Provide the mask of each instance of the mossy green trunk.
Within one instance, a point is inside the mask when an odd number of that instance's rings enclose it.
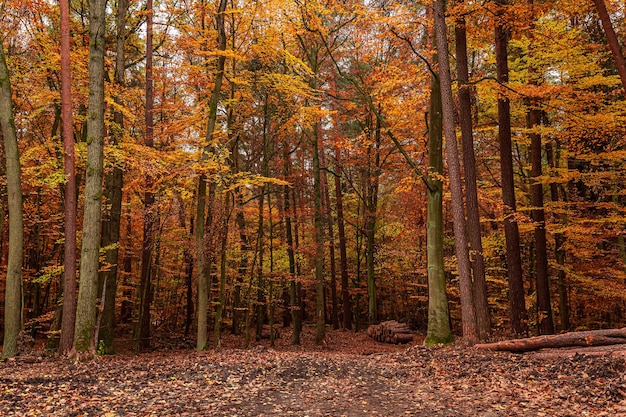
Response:
[[[4,147],[6,162],[6,176],[8,200],[9,232],[9,244],[5,294],[3,358],[14,357],[17,353],[17,349],[19,334],[22,328],[22,272],[23,250],[23,214],[21,180],[20,158],[14,121],[10,79],[3,47],[0,40],[0,126],[4,140]]]
[[[425,341],[426,345],[445,344],[452,342],[453,338],[450,327],[448,302],[447,297],[444,264],[443,235],[443,210],[442,206],[443,184],[440,179],[443,172],[442,134],[442,108],[439,81],[436,76],[432,74],[429,116],[429,177],[427,191],[427,255],[428,289],[429,300],[427,337]]]
[[[104,127],[104,81],[105,77],[104,68],[104,58],[105,46],[104,41],[106,4],[106,0],[91,0],[90,5],[90,17],[89,88],[87,130],[87,153],[83,227],[80,269],[80,279],[75,330],[74,346],[77,351],[86,351],[90,350],[95,353],[95,328],[98,298],[97,292],[101,230],[102,201],[103,157]]]

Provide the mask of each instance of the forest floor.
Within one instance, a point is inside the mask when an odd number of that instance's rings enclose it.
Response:
[[[329,330],[326,344],[318,347],[313,344],[312,329],[306,329],[302,346],[289,346],[289,334],[277,340],[277,346],[270,349],[268,340],[243,350],[240,339],[228,335],[219,349],[198,353],[191,349],[173,349],[175,340],[160,337],[154,352],[136,356],[123,353],[80,363],[36,356],[29,356],[0,363],[0,415],[5,416],[290,416],[422,416],[426,417],[571,416],[626,416],[626,357],[622,349],[566,350],[522,354],[482,351],[457,345],[437,348],[423,348],[419,339],[409,345],[394,346],[375,342],[362,333]]]

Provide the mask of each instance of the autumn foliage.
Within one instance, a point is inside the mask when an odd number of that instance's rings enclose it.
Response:
[[[151,334],[196,334],[198,303],[208,303],[209,344],[218,344],[221,332],[240,334],[248,342],[262,335],[263,326],[290,325],[301,320],[363,330],[370,322],[395,319],[425,331],[427,323],[426,188],[431,75],[436,72],[431,5],[404,1],[230,0],[218,15],[218,2],[156,0],[150,13],[143,2],[118,0],[107,8],[105,42],[105,121],[104,178],[118,168],[123,175],[119,241],[101,248],[100,273],[117,267],[113,310],[116,340],[136,338],[141,305],[146,305]],[[471,106],[481,233],[492,329],[507,336],[510,332],[506,253],[497,121],[497,99],[507,97],[511,108],[513,171],[524,285],[529,331],[536,334],[544,313],[537,305],[535,221],[532,190],[539,183],[544,203],[551,314],[558,330],[622,327],[626,324],[625,172],[626,96],[612,55],[593,3],[558,0],[543,2],[467,2],[449,4],[445,20],[451,30],[461,15],[466,21]],[[21,156],[24,217],[23,304],[25,330],[35,336],[47,335],[51,348],[58,339],[63,292],[65,183],[61,107],[60,13],[56,3],[43,0],[3,1],[0,28],[12,84],[15,122]],[[70,14],[73,133],[75,139],[78,245],[82,242],[87,151],[89,24],[86,2],[70,1]],[[444,179],[444,244],[447,293],[453,331],[461,333],[461,305],[447,166]],[[153,143],[146,143],[146,19],[153,16]],[[509,82],[497,82],[494,49],[494,28],[503,21],[508,37]],[[6,272],[8,249],[6,165],[0,165],[0,264]],[[123,83],[115,74],[120,8],[125,6]],[[620,42],[625,42],[624,3],[605,0]],[[532,175],[531,135],[540,135],[542,175]],[[103,224],[111,219],[111,196],[103,189]],[[199,278],[209,284],[207,300],[197,300]],[[142,253],[147,224],[152,234],[149,255]],[[108,250],[119,251],[116,266],[104,260]],[[452,74],[455,70],[454,37],[449,34]],[[4,305],[5,271],[0,280],[0,313]],[[528,124],[529,110],[538,110],[539,124]],[[225,44],[220,44],[217,15],[224,25]],[[141,286],[142,268],[150,274],[150,284]],[[206,192],[199,196],[198,183],[206,180]],[[199,256],[203,258],[202,278],[197,275]],[[347,276],[342,284],[342,260]]]

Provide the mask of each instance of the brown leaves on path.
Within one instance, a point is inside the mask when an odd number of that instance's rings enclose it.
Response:
[[[321,348],[306,346],[298,348],[257,346],[246,350],[230,347],[202,353],[190,351],[156,352],[139,356],[116,355],[85,363],[51,360],[34,363],[15,361],[0,363],[0,415],[27,416],[43,415],[58,416],[290,416],[483,416],[607,416],[626,415],[626,386],[624,358],[607,355],[576,355],[566,358],[486,352],[461,347],[427,348],[415,345],[403,348],[367,341],[365,335],[348,332],[331,332],[329,344]]]

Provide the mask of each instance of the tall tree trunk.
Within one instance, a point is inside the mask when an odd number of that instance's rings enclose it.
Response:
[[[339,135],[339,122],[337,117],[334,117],[333,124],[333,134],[335,142],[334,148],[335,164],[334,187],[335,185],[335,205],[337,217],[337,229],[339,241],[340,263],[341,285],[342,304],[343,310],[342,316],[344,329],[352,329],[352,313],[351,298],[349,290],[349,282],[346,239],[344,219],[343,200],[343,193],[340,173],[342,169],[341,162],[341,149],[337,142]],[[334,95],[336,95],[336,85],[335,74],[333,73],[331,81]],[[332,105],[335,112],[337,111],[336,100],[332,100]]]
[[[188,335],[192,326],[193,318],[193,256],[192,252],[186,244],[183,249],[183,264],[185,272],[186,308],[184,335]],[[185,217],[185,207],[181,194],[177,195],[179,203],[179,211],[178,215],[179,223],[179,227],[183,230],[187,229]],[[194,223],[193,218],[190,221],[190,229],[189,233],[191,237],[195,234],[193,229]]]
[[[77,287],[76,276],[76,189],[74,139],[72,112],[70,54],[70,15],[69,0],[60,0],[61,26],[61,76],[62,90],[61,94],[62,106],[64,157],[64,172],[66,180],[64,189],[65,245],[64,243],[63,307],[59,353],[65,355],[71,350],[74,338],[74,329],[76,317],[76,291]]]
[[[289,265],[289,270],[290,276],[289,285],[290,307],[292,316],[293,330],[291,343],[294,345],[300,345],[300,334],[302,326],[302,319],[299,298],[299,284],[297,281],[293,231],[292,218],[292,210],[291,205],[292,193],[290,187],[284,187],[283,202],[284,207],[285,235]],[[286,181],[290,176],[290,154],[286,144],[283,146],[283,176]]]
[[[145,186],[143,216],[143,233],[141,267],[141,274],[138,294],[139,298],[139,306],[138,319],[134,334],[136,352],[149,349],[151,342],[151,327],[150,312],[153,295],[152,280],[152,259],[154,243],[155,225],[155,216],[153,212],[155,198],[151,189],[153,185],[153,180],[149,174],[145,179]],[[146,7],[147,11],[146,24],[146,55],[145,128],[144,145],[150,148],[154,147],[154,90],[153,67],[153,0],[147,0]]]
[[[462,142],[465,179],[465,194],[468,230],[470,246],[470,258],[473,275],[475,304],[477,325],[480,339],[485,340],[491,332],[491,324],[488,301],[488,296],[481,233],[477,187],[476,163],[474,150],[471,103],[468,69],[466,25],[465,18],[461,14],[455,21],[456,68],[459,85],[458,90],[459,112]]]
[[[340,262],[341,284],[343,315],[343,327],[348,330],[352,329],[352,308],[351,297],[349,289],[349,282],[346,239],[344,218],[343,201],[343,194],[341,178],[339,175],[341,168],[341,150],[339,146],[335,146],[335,159],[336,163],[335,168],[337,172],[335,176],[335,196],[337,219],[337,226],[339,241]]]
[[[436,35],[442,103],[443,127],[446,144],[446,153],[452,198],[452,211],[454,227],[455,246],[460,284],[463,336],[470,345],[478,342],[478,332],[476,320],[476,315],[470,266],[463,199],[462,181],[454,121],[455,115],[452,94],[451,77],[448,56],[447,27],[445,21],[444,0],[437,0],[434,4],[435,31]]]
[[[451,332],[448,302],[446,290],[446,282],[444,264],[444,248],[443,239],[444,235],[442,199],[443,195],[443,182],[439,179],[443,177],[443,161],[442,110],[440,86],[437,75],[431,73],[429,119],[429,172],[434,176],[427,181],[427,262],[428,284],[428,320],[426,345],[448,344],[454,340]],[[432,59],[436,61],[436,55]]]
[[[267,307],[265,290],[266,282],[263,269],[264,265],[265,246],[264,213],[265,196],[269,191],[269,185],[265,184],[260,187],[259,207],[257,248],[258,252],[257,280],[258,279],[257,295],[256,330],[256,341],[260,340],[263,325],[266,317]],[[264,101],[263,112],[262,150],[261,167],[261,174],[265,177],[269,177],[269,162],[272,152],[271,147],[272,145],[268,135],[269,117],[269,93],[266,92]]]
[[[236,192],[236,206],[237,204],[235,220],[239,231],[241,258],[239,263],[237,280],[235,284],[233,302],[233,315],[232,334],[241,334],[241,328],[242,315],[241,288],[243,285],[244,278],[248,272],[248,253],[250,252],[250,248],[248,236],[246,232],[246,227],[245,218],[243,210],[243,198],[240,188]],[[238,154],[234,153],[232,158],[238,158]]]
[[[515,218],[516,208],[513,168],[510,111],[510,103],[505,94],[499,94],[497,103],[498,111],[498,134],[500,149],[500,157],[502,192],[504,207],[504,224],[506,243],[506,257],[509,282],[508,281],[510,312],[512,331],[515,335],[524,335],[528,333],[527,321],[528,317],[525,304],[519,232],[517,221]],[[508,35],[505,24],[502,7],[500,7],[496,17],[495,36],[495,46],[497,81],[503,85],[508,83]],[[506,0],[496,0],[497,4],[501,6],[506,5]]]
[[[324,289],[324,237],[321,198],[321,188],[320,157],[319,140],[318,135],[320,121],[316,122],[311,135],[312,159],[313,178],[314,188],[313,192],[314,214],[315,240],[315,251],[314,255],[315,275],[316,307],[316,329],[315,340],[316,344],[321,344],[325,338]]]
[[[336,261],[335,250],[335,244],[334,231],[332,217],[332,210],[330,202],[330,195],[326,171],[324,168],[321,173],[323,204],[327,225],[329,254],[331,286],[330,288],[331,294],[331,322],[334,329],[339,329],[339,324],[338,308],[337,285]],[[320,153],[320,164],[326,168],[325,154],[322,150]],[[324,148],[322,143],[322,149]]]
[[[554,327],[551,302],[548,263],[544,205],[543,186],[541,179],[542,175],[542,145],[541,135],[535,131],[541,124],[542,112],[539,106],[541,100],[530,97],[527,101],[528,108],[527,121],[529,130],[531,169],[531,198],[532,206],[531,215],[535,225],[534,236],[535,273],[537,301],[537,318],[540,334],[554,334]],[[529,28],[528,33],[529,41],[528,56],[531,63],[534,55],[534,12],[533,0],[526,0],[530,10]],[[529,85],[538,86],[540,77],[538,77],[536,68],[530,63],[528,70],[529,76]]]
[[[531,212],[532,218],[535,224],[534,238],[536,284],[539,330],[540,334],[550,334],[554,333],[554,326],[553,322],[548,271],[548,264],[543,193],[543,186],[541,182],[542,170],[542,156],[541,135],[531,130],[540,125],[541,113],[541,109],[530,107],[528,114],[528,123],[531,133],[529,134],[531,143],[531,198],[533,208]]]
[[[106,287],[101,324],[99,334],[99,339],[103,344],[104,353],[114,353],[113,347],[117,285],[119,254],[119,248],[122,202],[123,171],[120,166],[115,166],[105,175],[104,184],[106,200],[110,208],[102,225],[102,247],[106,248],[105,259],[108,269],[100,273],[99,293]],[[121,89],[125,84],[125,66],[126,16],[128,5],[126,0],[119,0],[117,6],[117,35],[114,83]],[[119,146],[123,140],[124,130],[124,116],[120,110],[116,109],[113,112],[113,123],[110,129],[113,146]],[[120,107],[124,105],[122,95],[118,94],[114,99]]]
[[[4,323],[4,337],[2,358],[14,357],[17,353],[19,335],[22,328],[23,301],[22,284],[23,238],[23,213],[21,179],[20,157],[13,113],[12,93],[9,73],[3,46],[0,40],[0,127],[4,141],[4,149],[6,164],[6,176],[8,200],[9,232],[9,244],[5,296]]]
[[[197,306],[198,318],[197,341],[197,351],[206,350],[208,338],[207,333],[208,318],[209,276],[207,272],[210,266],[207,260],[205,244],[205,213],[207,193],[207,179],[203,173],[199,179],[196,216],[196,242],[198,281]],[[217,110],[219,102],[221,88],[224,76],[225,58],[223,54],[218,56],[213,89],[210,99],[206,135],[206,145],[203,151],[203,159],[206,159],[212,145],[217,117]],[[226,38],[224,16],[227,0],[217,0],[217,7],[215,21],[218,34],[218,48],[221,52],[226,50]]]
[[[567,282],[565,268],[565,251],[564,247],[566,240],[565,235],[560,232],[554,233],[556,258],[558,271],[557,272],[559,299],[560,330],[565,331],[570,330],[570,317]],[[558,167],[558,142],[555,142],[556,151],[553,149],[553,143],[546,143],[546,154],[549,166],[552,169]],[[565,196],[560,197],[559,188],[558,184],[554,181],[550,183],[550,192],[552,202],[565,201]],[[566,224],[567,220],[566,215],[557,216],[557,220],[562,224]]]
[[[368,149],[368,168],[365,174],[365,209],[364,214],[365,220],[364,225],[366,244],[366,264],[368,295],[368,320],[369,324],[375,324],[378,320],[378,307],[376,287],[375,260],[375,240],[378,204],[378,200],[380,169],[380,153],[381,133],[380,118],[376,117],[376,123],[374,131],[374,145]],[[374,150],[374,161],[372,170],[371,151]]]
[[[613,57],[624,89],[626,89],[626,61],[622,52],[619,42],[608,13],[605,2],[604,0],[593,0],[600,19]]]
[[[228,226],[230,215],[230,208],[231,192],[224,194],[222,205],[222,224],[220,225],[219,234],[221,236],[220,259],[220,267],[219,290],[218,301],[214,323],[213,340],[213,346],[218,347],[220,343],[220,339],[222,319],[226,297],[227,262],[228,230]]]
[[[80,281],[78,298],[74,345],[77,351],[88,351],[95,352],[95,331],[98,296],[97,292],[101,230],[103,161],[104,123],[104,82],[105,76],[104,69],[106,0],[91,0],[89,4],[90,14],[89,43],[90,47],[89,58],[89,90],[87,128],[87,157],[84,212],[80,270]]]

